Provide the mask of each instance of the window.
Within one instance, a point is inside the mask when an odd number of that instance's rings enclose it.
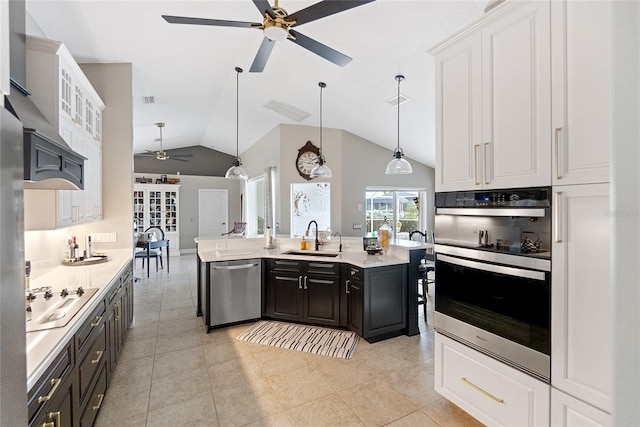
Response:
[[[263,176],[248,181],[247,190],[247,199],[246,204],[247,214],[246,218],[247,226],[247,236],[251,237],[264,236],[265,218],[265,177]]]
[[[409,233],[414,230],[419,230],[424,231],[426,228],[426,192],[421,189],[384,189],[368,188],[366,192],[366,231],[368,236],[373,232],[377,233],[378,228],[383,224],[385,215],[389,225],[392,229],[395,237],[399,239],[409,239]]]
[[[291,184],[291,238],[300,237],[304,235],[311,220],[315,220],[318,225],[318,230],[330,233],[330,183],[301,183]],[[314,232],[316,228],[312,226]]]

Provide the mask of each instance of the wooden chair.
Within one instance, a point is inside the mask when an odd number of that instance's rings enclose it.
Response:
[[[163,230],[159,227],[150,227],[144,232],[148,237],[146,238],[152,238],[156,240],[164,240],[164,234]],[[163,267],[162,252],[162,248],[154,248],[149,250],[149,257],[155,258],[156,262],[156,271],[158,271],[158,261],[159,259],[161,269]],[[144,249],[140,249],[134,253],[135,258],[142,258],[142,268],[145,269],[145,260],[147,256],[147,251]]]
[[[234,226],[233,229],[226,233],[222,233],[222,236],[228,235],[231,236],[243,236],[245,232],[246,226],[246,222],[234,222]]]

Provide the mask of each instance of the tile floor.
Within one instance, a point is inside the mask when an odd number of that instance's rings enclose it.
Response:
[[[136,275],[141,278],[135,285],[135,318],[96,423],[97,426],[378,426],[482,426],[479,422],[434,392],[433,331],[430,311],[427,328],[419,306],[421,335],[411,337],[403,336],[373,344],[360,340],[353,359],[345,360],[239,341],[234,339],[251,324],[219,329],[207,334],[196,312],[196,275],[195,254],[171,257],[171,272],[159,271],[147,279],[138,262]]]

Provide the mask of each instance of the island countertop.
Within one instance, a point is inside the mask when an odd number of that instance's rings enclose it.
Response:
[[[363,268],[379,267],[389,265],[405,264],[409,262],[409,251],[415,249],[424,249],[431,246],[427,244],[411,241],[400,241],[391,245],[389,249],[385,254],[370,255],[362,248],[362,240],[358,238],[342,238],[343,249],[340,253],[338,239],[333,239],[321,246],[319,251],[309,250],[299,251],[300,239],[276,237],[274,249],[266,249],[264,239],[256,238],[211,239],[205,238],[196,238],[195,240],[198,245],[198,255],[203,262],[212,262],[252,258],[297,259],[320,261],[346,263]],[[305,255],[285,253],[292,250],[298,252],[304,252]]]
[[[118,277],[132,259],[132,249],[120,249],[106,251],[109,261],[97,264],[81,266],[60,266],[53,268],[31,280],[31,289],[52,286],[52,293],[58,293],[65,288],[72,289],[82,286],[86,289],[97,288],[98,290],[92,297],[69,322],[66,326],[62,327],[38,331],[26,332],[27,389],[30,389],[37,381],[56,356],[65,346],[84,322],[89,314],[95,309],[106,296],[108,287],[114,279]]]

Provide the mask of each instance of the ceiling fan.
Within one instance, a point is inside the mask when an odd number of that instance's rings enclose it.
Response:
[[[159,128],[160,132],[160,136],[159,140],[160,144],[160,150],[156,151],[147,150],[146,149],[147,153],[136,154],[135,156],[142,157],[154,157],[158,160],[174,160],[186,162],[190,161],[182,158],[183,157],[194,157],[190,154],[179,154],[170,156],[167,152],[163,150],[162,139],[162,129],[166,124],[163,122],[159,122],[154,124]]]
[[[286,39],[322,57],[339,66],[345,66],[353,59],[292,29],[294,27],[374,1],[375,0],[325,0],[289,15],[284,9],[278,6],[278,0],[276,0],[273,8],[267,0],[252,0],[264,18],[262,23],[223,20],[163,15],[162,16],[168,23],[252,28],[262,30],[264,38],[251,66],[250,72],[262,72],[276,41]]]

